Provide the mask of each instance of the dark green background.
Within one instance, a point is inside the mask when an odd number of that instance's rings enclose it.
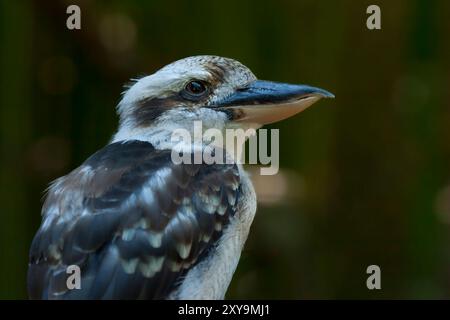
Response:
[[[271,126],[280,129],[282,171],[278,177],[264,177],[258,185],[266,188],[264,200],[273,192],[282,194],[270,203],[262,201],[227,298],[450,298],[450,107],[448,102],[450,97],[450,1],[417,0],[405,1],[320,1],[314,0],[282,1],[26,1],[0,0],[0,212],[0,298],[26,298],[25,280],[28,248],[40,221],[41,196],[49,182],[79,165],[84,159],[107,142],[116,128],[117,118],[114,111],[124,84],[129,78],[151,73],[171,61],[191,55],[212,54],[235,58],[250,67],[259,78],[320,86],[335,93],[337,99],[323,101],[296,117]],[[382,10],[382,31],[369,31],[366,27],[366,9],[369,4],[379,4]],[[66,6],[75,2],[82,11],[82,31],[71,31],[66,28]],[[382,273],[382,290],[374,292],[366,289],[366,267],[372,264],[380,265]]]

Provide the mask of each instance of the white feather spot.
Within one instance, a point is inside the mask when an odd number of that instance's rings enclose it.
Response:
[[[59,260],[61,257],[61,253],[57,246],[58,245],[52,244],[49,247],[49,255],[53,257],[54,259]]]
[[[217,213],[222,216],[224,215],[227,209],[228,208],[224,205],[219,205],[217,208]]]
[[[210,195],[209,197],[209,201],[213,206],[217,207],[220,203],[221,200],[219,196],[215,195]]]
[[[227,192],[227,196],[229,204],[232,206],[234,206],[236,201],[236,197],[234,193],[232,192]]]
[[[122,233],[122,240],[126,241],[130,241],[130,240],[134,239],[135,235],[135,229],[124,229]]]
[[[143,275],[145,277],[149,278],[161,270],[164,261],[164,257],[151,257],[149,262],[146,263],[142,262],[139,263],[139,269]]]
[[[186,259],[189,256],[191,249],[192,244],[190,243],[186,245],[181,243],[178,243],[176,246],[177,251],[179,255],[182,259]]]
[[[158,248],[160,247],[162,243],[162,239],[163,235],[162,233],[149,232],[147,236],[148,241],[153,248]]]
[[[210,236],[209,234],[204,234],[202,238],[202,241],[206,243],[207,243],[209,242],[211,237]]]
[[[131,274],[135,273],[137,265],[139,261],[138,257],[133,259],[127,260],[121,259],[121,263],[122,267],[127,274]]]
[[[203,208],[208,214],[212,214],[216,211],[214,206],[213,205],[208,203],[204,203]]]
[[[135,225],[136,228],[147,229],[150,227],[149,221],[147,219],[143,218],[141,218]]]

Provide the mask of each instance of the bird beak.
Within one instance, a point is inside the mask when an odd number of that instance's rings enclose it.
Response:
[[[237,90],[230,96],[219,102],[217,106],[227,112],[231,112],[234,121],[241,122],[256,123],[261,125],[276,122],[292,116],[304,110],[322,98],[334,98],[333,94],[325,90],[307,85],[296,85],[260,80],[256,80],[245,87]]]

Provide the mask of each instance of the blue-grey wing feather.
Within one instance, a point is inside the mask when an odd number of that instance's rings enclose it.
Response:
[[[151,144],[140,141],[115,142],[94,154],[80,167],[65,177],[58,179],[50,189],[43,208],[44,220],[32,243],[28,276],[29,298],[39,299],[163,299],[176,287],[187,272],[213,249],[223,230],[235,213],[240,184],[238,168],[233,164],[214,165],[174,164],[170,158],[170,151],[155,150]],[[68,290],[66,282],[69,276],[66,272],[68,265],[78,265],[81,270],[81,289]]]

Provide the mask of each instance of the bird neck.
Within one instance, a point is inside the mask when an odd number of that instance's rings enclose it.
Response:
[[[187,151],[191,152],[195,149],[200,149],[206,146],[224,149],[229,153],[236,162],[241,159],[243,146],[247,137],[237,139],[230,135],[229,129],[236,129],[228,120],[226,114],[206,108],[199,108],[188,112],[182,112],[175,110],[169,110],[163,114],[149,126],[139,126],[132,122],[127,120],[121,121],[118,131],[114,136],[111,142],[131,140],[137,140],[149,142],[157,149],[164,150],[168,150]],[[233,138],[233,150],[228,150],[228,142]]]

